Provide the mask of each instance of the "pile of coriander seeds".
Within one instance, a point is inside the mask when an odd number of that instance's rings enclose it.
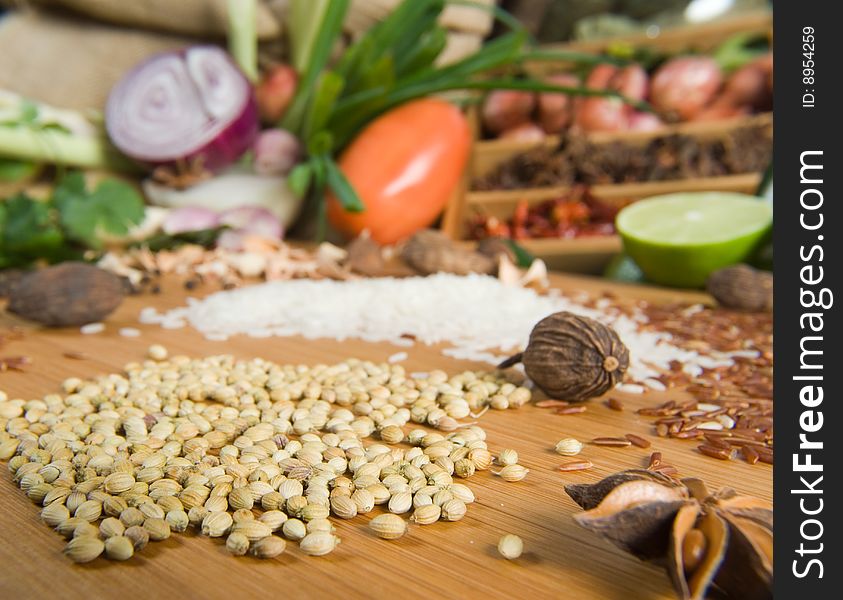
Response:
[[[303,554],[328,555],[339,542],[330,518],[351,519],[383,505],[387,512],[370,520],[371,533],[387,540],[403,536],[408,519],[419,525],[460,520],[475,497],[470,488],[457,481],[493,467],[483,428],[459,421],[491,407],[517,407],[529,401],[530,391],[506,380],[501,373],[466,372],[450,377],[442,371],[410,375],[400,366],[351,359],[336,365],[279,365],[262,359],[238,360],[228,355],[194,359],[182,355],[169,358],[165,348],[151,347],[149,361],[127,364],[124,374],[103,375],[92,380],[68,379],[62,384],[65,395],[50,394],[39,400],[10,399],[0,391],[0,460],[6,460],[14,481],[41,510],[41,519],[69,541],[64,552],[74,562],[88,562],[103,554],[111,560],[127,560],[151,541],[160,541],[191,526],[207,536],[224,538],[230,554],[271,558],[284,552],[287,541],[297,542]],[[499,472],[506,481],[521,480],[528,471],[511,460],[518,455],[509,450]],[[417,427],[404,434],[413,422],[439,430]]]

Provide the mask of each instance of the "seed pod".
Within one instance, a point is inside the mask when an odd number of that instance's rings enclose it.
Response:
[[[543,319],[532,330],[527,348],[524,352],[504,361],[498,368],[505,368],[523,361],[526,374],[546,395],[552,398],[578,402],[603,394],[620,382],[629,364],[629,352],[614,330],[595,320],[567,312],[557,312]]]
[[[499,476],[507,482],[516,482],[525,478],[529,471],[529,470],[522,466],[517,464],[504,467],[499,471],[494,474]]]
[[[510,449],[503,449],[498,455],[497,460],[497,464],[504,466],[512,465],[518,463],[518,454],[516,450]]]
[[[309,535],[309,533],[320,532],[324,532],[333,533],[335,530],[329,519],[316,519],[311,521],[306,524],[306,531]]]
[[[342,519],[353,519],[357,514],[357,506],[354,501],[352,501],[350,497],[344,496],[336,496],[331,501],[331,511],[338,517]]]
[[[135,483],[135,479],[131,474],[123,472],[116,472],[106,477],[104,483],[104,488],[107,493],[117,495],[130,490]]]
[[[66,262],[59,265],[37,270],[25,276],[10,292],[7,310],[27,319],[52,327],[77,326],[100,321],[116,309],[122,301],[124,293],[122,281],[110,272],[81,262]]]
[[[230,531],[242,533],[252,542],[270,536],[272,533],[271,527],[267,524],[256,520],[249,520],[234,524]]]
[[[565,456],[573,456],[579,454],[583,447],[583,444],[574,438],[564,438],[557,443],[555,447],[556,453]]]
[[[61,535],[67,539],[69,539],[73,537],[76,527],[87,522],[80,518],[75,517],[71,517],[64,520],[56,526],[56,531]]]
[[[145,518],[146,519],[158,519],[162,520],[165,518],[166,514],[161,507],[151,502],[146,502],[138,506],[138,509]]]
[[[247,509],[251,510],[254,505],[254,498],[251,491],[247,486],[233,490],[228,497],[228,502],[232,510]]]
[[[443,510],[438,506],[434,504],[430,504],[417,507],[410,519],[417,524],[422,525],[426,525],[434,523],[439,520]]]
[[[473,448],[469,453],[467,458],[472,461],[477,471],[478,470],[486,470],[490,468],[493,458],[490,452],[484,448]]]
[[[228,512],[209,512],[202,522],[201,527],[202,534],[211,537],[221,537],[227,534],[233,525],[233,517]]]
[[[258,521],[267,524],[273,532],[279,530],[288,519],[288,516],[283,512],[279,510],[270,510],[263,513],[258,517]]]
[[[103,513],[108,516],[119,518],[123,510],[128,508],[127,502],[122,497],[112,496],[104,500],[103,505]]]
[[[170,528],[168,523],[164,519],[156,518],[151,518],[144,521],[143,527],[149,535],[150,540],[155,541],[161,541],[168,538],[170,535]]]
[[[770,311],[773,307],[773,275],[769,272],[757,270],[745,264],[739,264],[716,271],[709,276],[706,286],[708,292],[724,307],[753,311]]]
[[[497,548],[499,553],[505,558],[509,560],[514,560],[521,556],[523,549],[523,542],[520,537],[512,534],[507,534],[500,538]]]
[[[461,500],[466,504],[474,503],[475,499],[475,495],[469,487],[463,484],[457,483],[453,483],[448,489],[454,498]]]
[[[234,532],[227,537],[226,544],[226,548],[231,555],[240,556],[245,555],[249,549],[250,543],[248,538],[243,534],[238,532]]]
[[[101,515],[102,511],[102,505],[100,502],[93,500],[87,500],[78,506],[74,512],[74,516],[81,518],[89,522],[97,521]]]
[[[210,512],[205,508],[201,506],[195,506],[190,508],[188,512],[188,518],[191,525],[195,527],[200,527],[204,519]]]
[[[393,425],[389,425],[380,430],[380,437],[386,444],[397,444],[403,441],[404,437],[403,431],[400,427]]]
[[[49,526],[56,527],[61,523],[70,518],[70,512],[64,505],[59,502],[55,502],[42,509],[41,514],[42,520]]]
[[[83,520],[83,522],[77,525],[74,530],[72,535],[74,538],[88,536],[95,537],[99,537],[99,529],[93,524]]]
[[[307,535],[307,530],[304,522],[298,519],[288,519],[282,526],[282,533],[286,539],[294,541],[299,541]]]
[[[117,536],[112,536],[107,538],[104,543],[104,548],[106,557],[112,560],[122,561],[127,560],[133,556],[134,552],[134,545],[132,540],[124,536],[121,535]]]
[[[94,536],[80,536],[69,541],[64,550],[64,554],[74,562],[79,563],[85,563],[93,560],[103,553],[105,547],[103,541]]]
[[[395,514],[403,514],[409,511],[412,507],[412,494],[409,492],[400,492],[393,495],[389,500],[388,507],[389,512]]]
[[[395,514],[388,513],[379,515],[370,521],[369,526],[372,531],[379,537],[383,539],[397,539],[403,536],[406,531],[406,524],[402,518]]]
[[[120,513],[119,518],[123,525],[128,528],[134,526],[138,526],[143,525],[145,518],[143,514],[140,510],[134,507],[128,507]]]
[[[330,510],[328,507],[321,504],[307,504],[300,512],[300,518],[306,522],[316,519],[327,518],[330,514]]]
[[[283,553],[286,548],[286,543],[282,538],[275,536],[269,536],[256,541],[251,546],[250,553],[258,558],[264,559],[273,558]]]
[[[476,468],[474,462],[470,459],[465,458],[457,460],[454,464],[454,473],[458,476],[464,478],[469,478],[473,476]]]
[[[189,516],[182,510],[174,510],[167,513],[165,519],[168,524],[169,524],[171,531],[179,532],[184,532],[187,528],[189,524]]]
[[[457,521],[463,518],[467,511],[465,503],[458,499],[454,498],[441,505],[441,519],[447,521]]]
[[[359,490],[355,490],[350,497],[357,507],[357,514],[365,514],[372,511],[375,505],[375,499],[371,492],[366,489],[361,489]]]
[[[125,531],[123,535],[132,541],[135,553],[141,551],[147,544],[149,540],[149,534],[143,527],[135,525],[137,526],[128,527]]]
[[[111,537],[124,535],[125,527],[119,519],[112,517],[108,517],[101,522],[99,528],[100,535],[105,539]]]
[[[339,538],[330,533],[324,532],[314,532],[306,535],[299,543],[299,547],[302,552],[311,556],[320,556],[325,555],[333,551],[336,546],[339,542]]]

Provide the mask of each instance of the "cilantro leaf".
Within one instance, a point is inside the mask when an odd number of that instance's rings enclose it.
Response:
[[[105,179],[91,192],[87,191],[82,173],[73,172],[67,175],[55,189],[53,198],[60,215],[61,224],[69,238],[91,248],[100,248],[102,244],[101,239],[102,234],[125,235],[133,225],[140,223],[144,216],[144,205],[141,197],[135,189],[128,184],[114,179]]]
[[[8,158],[0,157],[0,182],[15,182],[24,180],[35,175],[39,171],[39,166],[35,163]]]
[[[18,194],[5,202],[0,239],[4,263],[8,265],[27,265],[37,258],[45,258],[52,261],[57,259],[63,254],[64,236],[56,223],[51,208],[47,203],[34,200],[23,194]]]

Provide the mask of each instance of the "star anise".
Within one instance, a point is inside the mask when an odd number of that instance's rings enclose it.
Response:
[[[745,600],[772,599],[773,560],[772,547],[773,510],[771,503],[749,496],[741,496],[728,487],[711,495],[701,480],[689,478],[677,482],[659,473],[642,470],[629,470],[612,475],[597,483],[565,486],[567,493],[586,511],[573,517],[580,525],[599,534],[641,559],[665,565],[678,596],[684,600],[697,600],[716,593],[721,597]]]

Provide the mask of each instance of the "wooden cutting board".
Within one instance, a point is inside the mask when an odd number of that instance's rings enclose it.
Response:
[[[617,470],[645,466],[650,452],[657,449],[686,476],[700,476],[713,488],[732,486],[745,493],[772,500],[772,470],[769,465],[719,461],[698,454],[693,442],[656,438],[650,419],[639,417],[634,410],[684,395],[678,391],[640,395],[613,394],[627,405],[623,412],[612,411],[595,399],[583,415],[559,416],[531,406],[505,411],[488,411],[480,420],[491,451],[514,447],[530,473],[524,481],[509,484],[485,471],[466,481],[478,498],[461,522],[409,527],[408,535],[394,542],[374,538],[365,525],[379,511],[335,524],[343,543],[328,557],[305,557],[292,542],[285,553],[273,560],[230,557],[222,540],[202,537],[194,533],[175,534],[165,542],[152,543],[128,563],[116,564],[101,558],[87,565],[75,565],[62,556],[63,539],[38,520],[38,510],[12,482],[7,469],[0,469],[0,598],[137,598],[150,599],[274,597],[291,598],[552,598],[618,600],[674,597],[664,571],[639,561],[577,526],[571,516],[579,510],[563,491],[564,484],[595,481]],[[209,342],[192,329],[170,330],[137,324],[138,313],[145,305],[166,308],[184,304],[185,293],[176,282],[167,281],[160,296],[129,297],[100,334],[84,336],[73,330],[51,331],[27,328],[24,339],[7,343],[0,355],[28,355],[34,361],[27,373],[0,372],[0,387],[12,398],[37,398],[57,390],[63,378],[117,371],[127,362],[141,359],[150,343],[162,343],[173,353],[204,355],[227,353],[246,358],[259,356],[279,362],[330,363],[353,357],[382,361],[400,349],[385,343],[310,341],[294,338],[253,339],[239,336],[226,342]],[[562,474],[553,469],[565,459],[552,452],[557,440],[571,435],[585,442],[597,436],[618,436],[631,431],[654,441],[651,450],[586,446],[581,455],[594,462],[592,471]],[[705,301],[707,296],[555,275],[551,283],[564,290],[611,291],[621,296],[660,301]],[[442,369],[448,372],[487,366],[445,358],[436,347],[408,348],[407,371]],[[508,562],[496,553],[497,540],[508,532],[524,539],[525,552],[518,561]],[[136,327],[143,333],[137,338],[120,337],[120,327]],[[0,316],[0,329],[18,322],[6,314]],[[88,358],[81,360],[64,357],[65,351],[83,352]]]

